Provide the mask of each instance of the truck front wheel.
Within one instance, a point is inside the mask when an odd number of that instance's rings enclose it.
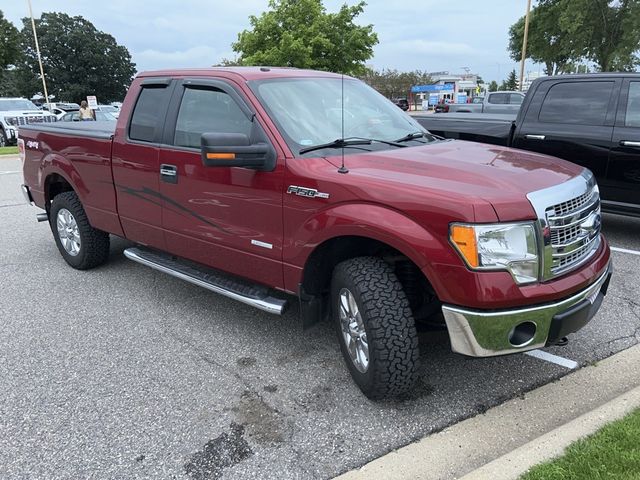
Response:
[[[105,232],[93,228],[90,224],[80,201],[75,192],[63,192],[54,197],[50,211],[50,223],[57,247],[67,263],[74,268],[82,270],[93,268],[106,262],[109,254],[109,235]]]
[[[402,395],[412,388],[417,377],[419,354],[417,333],[409,302],[398,279],[389,265],[380,258],[372,257],[360,257],[344,261],[335,267],[331,287],[332,311],[342,353],[348,368],[355,382],[366,396],[374,400]]]

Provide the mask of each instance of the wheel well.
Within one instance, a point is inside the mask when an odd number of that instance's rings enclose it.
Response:
[[[330,284],[334,268],[340,263],[351,258],[366,256],[380,257],[392,266],[406,293],[416,317],[430,317],[435,310],[439,310],[439,301],[431,285],[419,267],[408,257],[396,249],[382,242],[365,237],[351,236],[346,236],[327,240],[316,248],[309,257],[304,267],[302,285],[303,292],[307,295],[311,295],[317,298],[326,296],[330,289]],[[427,304],[432,307],[426,309]]]
[[[61,193],[71,191],[75,191],[71,185],[65,178],[58,174],[55,173],[48,176],[45,181],[45,201],[48,211],[50,204],[54,197]]]

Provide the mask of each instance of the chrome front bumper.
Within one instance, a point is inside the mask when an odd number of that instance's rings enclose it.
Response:
[[[521,352],[543,347],[558,340],[566,334],[577,331],[593,317],[599,308],[607,289],[612,270],[610,263],[605,272],[592,284],[580,292],[562,301],[538,306],[510,310],[490,311],[472,310],[446,305],[442,307],[450,338],[452,350],[457,353],[475,357],[487,357]]]

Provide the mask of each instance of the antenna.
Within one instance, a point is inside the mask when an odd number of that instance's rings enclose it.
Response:
[[[344,72],[341,75],[341,137],[343,144],[341,152],[341,166],[338,170],[338,173],[345,174],[350,171],[345,167],[344,158]]]

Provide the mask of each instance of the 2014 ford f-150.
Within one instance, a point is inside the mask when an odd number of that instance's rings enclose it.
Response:
[[[520,352],[549,345],[586,324],[600,307],[611,275],[609,247],[600,232],[600,200],[594,177],[589,170],[548,156],[489,145],[436,138],[374,90],[354,79],[322,72],[258,67],[149,72],[138,75],[130,88],[116,126],[106,123],[24,126],[19,131],[24,164],[24,195],[44,211],[38,218],[49,221],[58,249],[68,264],[77,269],[93,268],[108,260],[110,234],[126,238],[138,244],[124,251],[127,258],[278,315],[294,295],[299,299],[302,324],[306,327],[328,316],[334,321],[347,368],[362,391],[372,399],[396,395],[408,391],[416,379],[419,358],[416,325],[426,322],[446,324],[454,352],[478,357]]]

